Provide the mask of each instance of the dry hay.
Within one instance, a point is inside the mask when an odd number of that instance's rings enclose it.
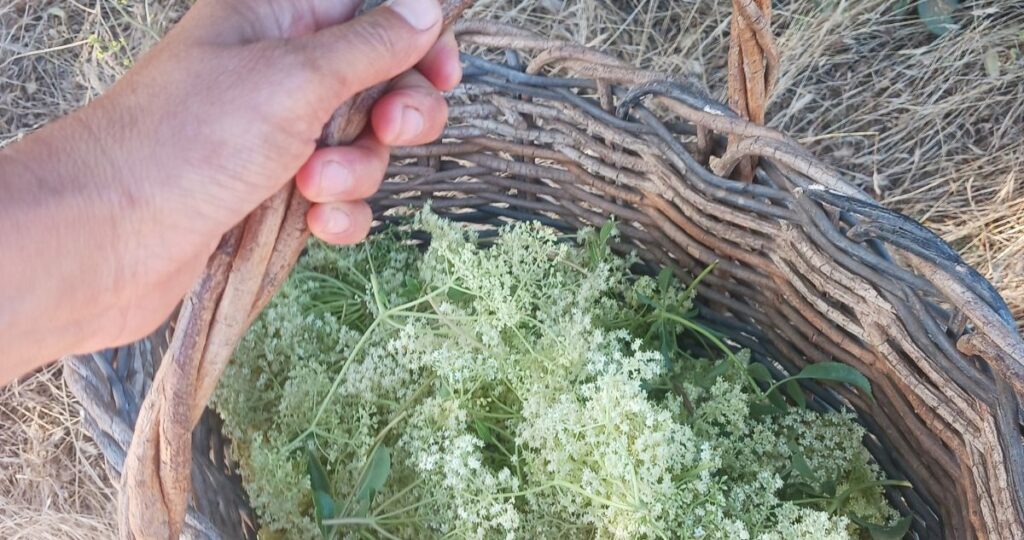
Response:
[[[898,12],[891,0],[777,0],[773,20],[782,53],[781,79],[769,112],[770,123],[800,138],[822,158],[843,169],[881,200],[923,221],[950,241],[1002,291],[1024,329],[1024,22],[1024,3],[1020,0],[966,1],[958,16],[962,28],[938,39],[910,11]],[[93,0],[86,2],[0,0],[0,146],[17,139],[48,121],[81,106],[111,84],[187,7],[188,0]],[[111,535],[111,493],[94,446],[83,433],[73,404],[54,367],[0,392],[0,538],[97,538]],[[650,68],[690,74],[722,98],[730,1],[724,0],[480,0],[474,12],[600,48]]]
[[[114,497],[99,451],[82,428],[77,405],[70,399],[57,367],[51,367],[0,390],[0,516],[0,538],[11,539],[63,538],[85,540],[112,536],[114,524],[111,510],[114,503]]]

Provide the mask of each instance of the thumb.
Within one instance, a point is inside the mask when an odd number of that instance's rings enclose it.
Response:
[[[295,51],[299,58],[292,64],[307,70],[316,92],[325,92],[321,97],[331,108],[348,99],[360,91],[393,78],[413,67],[425,56],[439,37],[442,26],[442,12],[437,0],[392,0],[384,5],[352,20],[294,40]]]

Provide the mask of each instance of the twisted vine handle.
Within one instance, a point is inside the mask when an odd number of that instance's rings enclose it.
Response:
[[[771,0],[732,0],[733,7],[730,31],[730,46],[728,56],[728,105],[741,116],[757,124],[764,124],[766,104],[776,82],[779,62],[779,57],[770,27],[771,15]],[[752,181],[757,158],[747,157],[737,163],[736,177],[743,180]],[[733,148],[742,140],[735,136],[729,136],[729,149]]]
[[[305,219],[309,204],[291,183],[258,207],[244,221],[225,234],[197,283],[183,301],[171,341],[138,418],[134,435],[125,460],[119,499],[119,523],[122,538],[176,539],[181,533],[191,488],[191,436],[236,345],[291,271],[309,235]],[[322,142],[329,147],[349,143],[365,128],[372,104],[386,91],[387,83],[363,91],[337,109],[325,129]],[[473,0],[443,0],[444,24],[448,28]],[[379,6],[382,0],[365,0],[360,13]]]

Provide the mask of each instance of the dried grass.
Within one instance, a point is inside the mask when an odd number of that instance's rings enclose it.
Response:
[[[847,172],[884,202],[925,222],[955,246],[1001,290],[1024,329],[1024,4],[1021,0],[980,0],[963,2],[960,30],[936,39],[910,11],[897,13],[890,0],[777,0],[773,22],[783,55],[781,78],[769,112],[770,123],[805,141],[818,155]],[[187,0],[94,0],[84,5],[75,2],[0,0],[0,146],[83,104],[106,88],[187,7]],[[110,493],[93,445],[82,433],[71,402],[54,367],[0,393],[0,538],[96,538],[110,535]],[[730,3],[725,0],[481,0],[472,11],[613,52],[636,63],[656,69],[688,73],[722,97]]]
[[[137,55],[153,43],[183,14],[190,2],[183,0],[154,0],[134,1],[118,0],[64,1],[0,0],[0,83],[4,90],[0,95],[0,147],[52,120],[87,103],[117,80],[134,61]]]
[[[107,476],[102,456],[82,427],[77,405],[69,398],[58,368],[54,366],[0,390],[0,538],[87,540],[112,537],[115,532],[113,518],[114,493]]]

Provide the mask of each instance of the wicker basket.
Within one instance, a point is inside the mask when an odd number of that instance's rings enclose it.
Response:
[[[702,321],[729,335],[780,378],[810,363],[831,360],[853,365],[873,381],[875,402],[847,387],[836,391],[808,383],[814,408],[852,408],[870,433],[866,445],[889,477],[910,480],[913,489],[891,489],[887,495],[898,510],[914,517],[910,533],[919,538],[1024,538],[1024,463],[1019,396],[1024,395],[1024,348],[1007,307],[993,287],[927,228],[874,202],[786,136],[742,119],[687,80],[640,70],[583,47],[543,39],[523,30],[469,21],[458,26],[459,39],[476,52],[465,56],[466,80],[451,97],[450,124],[441,143],[398,150],[375,207],[383,223],[393,208],[422,205],[428,198],[436,211],[456,220],[492,227],[514,220],[536,220],[567,231],[617,218],[624,250],[634,250],[653,267],[670,267],[685,280],[717,260],[718,266],[699,289]],[[65,375],[84,406],[87,424],[117,476],[121,472],[139,413],[171,331],[169,325],[144,341],[112,351],[69,359]],[[184,534],[198,539],[253,537],[256,522],[231,466],[215,415],[206,413],[192,436],[191,498]],[[752,183],[727,178],[737,164],[754,156],[760,160]]]

